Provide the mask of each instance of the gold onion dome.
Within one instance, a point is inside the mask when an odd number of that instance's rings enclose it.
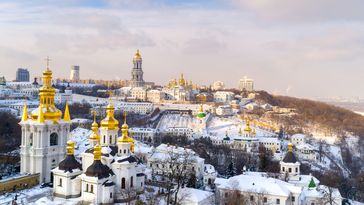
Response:
[[[74,152],[75,142],[71,141],[68,141],[67,144],[67,155],[65,159],[59,163],[59,167],[58,165],[59,170],[63,170],[66,172],[70,172],[72,173],[75,169],[82,170],[82,165],[76,160],[74,156]]]
[[[109,129],[117,129],[119,125],[118,119],[117,121],[114,116],[115,109],[113,105],[111,99],[110,101],[106,108],[106,116],[101,122],[100,128],[101,127]]]
[[[187,82],[184,78],[184,77],[183,73],[182,73],[179,80],[179,85],[181,86],[185,86]]]
[[[98,123],[96,121],[96,112],[93,112],[94,116],[94,120],[92,124],[92,135],[91,133],[90,138],[91,140],[95,140],[99,141],[100,139],[100,137],[98,133]]]
[[[244,130],[245,132],[250,133],[252,132],[252,127],[251,129],[249,120],[246,120],[246,126]]]
[[[126,116],[127,116],[125,112],[124,114],[124,124],[122,126],[122,135],[118,140],[119,143],[130,143],[131,145],[131,151],[134,152],[134,140],[131,136],[130,138],[128,134],[128,129],[129,127],[126,122]]]
[[[142,59],[141,55],[139,51],[139,50],[138,48],[134,56],[134,60],[141,60]]]
[[[125,111],[124,114],[124,124],[122,126],[122,130],[128,130],[129,127],[126,122],[127,113]]]
[[[52,71],[47,68],[47,70],[43,72],[42,81],[43,81],[43,85],[39,90],[39,100],[40,98],[39,107],[31,112],[31,119],[33,120],[37,120],[43,122],[45,121],[43,120],[51,120],[56,121],[60,120],[62,116],[62,112],[56,108],[54,104],[55,88],[52,87]],[[39,116],[40,114],[41,112],[43,116]]]

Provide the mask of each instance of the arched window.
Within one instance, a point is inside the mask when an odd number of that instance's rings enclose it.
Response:
[[[133,185],[133,176],[131,176],[130,181],[130,186],[132,189]]]
[[[58,145],[58,134],[56,133],[52,133],[50,136],[50,146],[54,146]]]
[[[121,188],[124,189],[125,189],[125,178],[122,178],[121,184]]]
[[[109,143],[112,143],[112,136],[110,134],[109,139]]]

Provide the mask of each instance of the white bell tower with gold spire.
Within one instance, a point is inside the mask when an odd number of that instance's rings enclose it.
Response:
[[[140,53],[138,49],[134,56],[133,61],[133,66],[134,64],[132,71],[132,78],[130,82],[130,86],[133,87],[143,87],[144,85],[143,75],[142,64],[142,58]]]
[[[20,123],[22,131],[20,150],[21,163],[20,169],[21,173],[40,174],[39,182],[52,182],[52,177],[51,170],[58,166],[59,162],[64,159],[66,152],[66,145],[70,130],[71,120],[67,102],[63,119],[62,117],[62,112],[54,106],[54,102],[55,90],[52,86],[52,72],[49,68],[49,58],[47,58],[47,69],[43,73],[43,85],[39,91],[39,107],[31,112],[30,118],[25,104],[22,119]]]

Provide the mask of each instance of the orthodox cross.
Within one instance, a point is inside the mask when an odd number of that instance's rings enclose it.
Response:
[[[46,59],[45,58],[47,66],[47,70],[49,71],[49,63],[51,60],[49,57],[48,55]]]

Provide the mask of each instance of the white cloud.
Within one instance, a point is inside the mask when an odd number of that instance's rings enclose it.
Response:
[[[296,0],[259,0],[255,1],[247,0],[227,0],[239,6],[244,10],[255,14],[260,20],[277,23],[288,22],[294,23],[301,22],[319,23],[323,21],[342,21],[351,20],[364,21],[364,14],[361,9],[364,8],[364,1],[358,0],[350,0],[346,1],[338,0],[302,0],[304,1]]]
[[[50,5],[36,5],[32,7],[25,7],[21,4],[13,3],[0,4],[0,29],[0,54],[2,65],[0,75],[14,76],[16,67],[27,66],[31,68],[33,75],[39,75],[44,67],[44,57],[50,55],[56,76],[67,77],[70,65],[81,64],[81,76],[85,78],[124,79],[130,79],[131,58],[136,49],[140,48],[143,56],[145,79],[165,83],[172,77],[178,76],[180,72],[185,72],[187,78],[199,83],[206,84],[222,79],[229,86],[237,86],[239,77],[246,75],[255,79],[258,88],[285,93],[288,86],[294,88],[288,92],[293,95],[306,96],[349,95],[348,90],[359,93],[364,85],[354,85],[363,76],[357,73],[364,63],[362,58],[364,34],[363,23],[352,15],[353,20],[345,22],[337,21],[342,16],[335,11],[332,18],[327,14],[320,16],[318,11],[313,12],[311,0],[303,6],[281,0],[277,0],[277,6],[268,1],[262,0],[262,4],[239,1],[242,9],[209,9],[159,6],[127,9],[121,6],[114,7],[112,2],[107,8],[95,8],[68,6],[60,6],[56,9]],[[322,1],[314,9],[325,12]],[[342,83],[340,86],[336,83],[339,78]],[[139,4],[149,5],[148,1]],[[322,20],[319,24],[313,20]],[[124,6],[129,2],[123,1]],[[344,74],[346,78],[340,79]],[[313,16],[305,18],[309,14]]]

